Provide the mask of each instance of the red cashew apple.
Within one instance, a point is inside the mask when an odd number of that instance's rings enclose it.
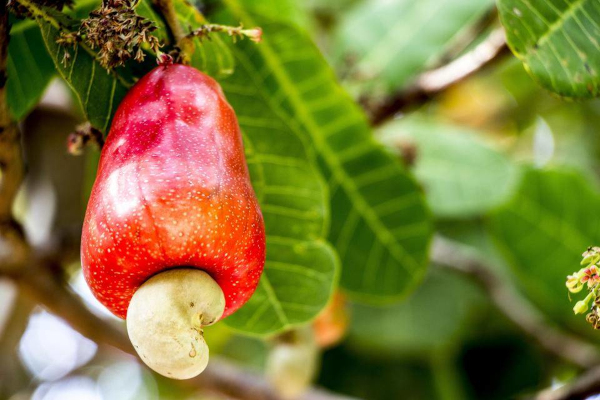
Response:
[[[163,64],[147,74],[131,89],[117,109],[100,161],[96,180],[89,200],[82,233],[81,253],[84,275],[92,291],[99,301],[120,318],[126,318],[129,336],[139,355],[151,368],[168,377],[186,379],[201,373],[208,361],[208,349],[202,335],[202,326],[209,325],[234,312],[248,300],[257,286],[265,261],[265,236],[263,219],[249,178],[240,131],[234,111],[227,102],[219,85],[211,78],[191,67],[177,64]]]

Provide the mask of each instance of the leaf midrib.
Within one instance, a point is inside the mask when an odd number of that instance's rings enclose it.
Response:
[[[352,201],[355,205],[359,212],[376,235],[379,241],[383,243],[390,253],[409,274],[413,274],[419,267],[418,263],[400,244],[395,243],[393,234],[386,228],[372,211],[348,175],[335,159],[335,155],[331,149],[321,137],[313,132],[319,131],[319,127],[305,107],[301,98],[282,65],[278,61],[267,41],[263,41],[257,48],[269,64],[277,66],[271,70],[280,83],[290,95],[289,100],[302,117],[302,121],[307,125],[312,138],[326,161]],[[252,19],[240,6],[237,0],[225,0],[230,8],[249,26],[256,25]],[[411,268],[395,256],[395,252],[390,246],[395,244],[409,264]]]

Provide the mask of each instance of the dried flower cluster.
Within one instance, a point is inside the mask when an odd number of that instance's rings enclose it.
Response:
[[[128,59],[133,58],[138,61],[143,61],[144,55],[142,48],[143,44],[147,44],[154,52],[158,52],[160,47],[160,41],[151,33],[157,29],[153,22],[136,14],[135,8],[139,0],[103,0],[102,6],[98,9],[91,12],[88,18],[83,20],[79,33],[90,47],[99,49],[98,58],[101,64],[108,68],[123,65]]]
[[[598,264],[600,261],[600,247],[590,247],[582,254],[583,258],[581,265],[585,266],[577,272],[567,277],[566,286],[571,293],[576,293],[581,292],[585,286],[589,293],[583,300],[578,301],[573,309],[576,314],[580,314],[584,313],[590,309],[590,312],[586,316],[586,320],[596,329],[600,329],[600,298],[599,294],[600,274],[600,270]]]
[[[151,34],[157,29],[153,22],[137,14],[135,10],[139,0],[103,0],[101,7],[91,12],[88,18],[82,20],[80,28],[77,32],[62,33],[57,42],[62,45],[70,45],[75,46],[79,41],[83,41],[93,49],[99,49],[97,58],[102,66],[109,69],[123,65],[126,61],[132,58],[139,62],[143,61],[145,56],[143,49],[144,43],[157,54],[161,45],[157,37]],[[63,63],[67,63],[70,57],[69,53],[65,51]]]
[[[70,154],[75,155],[81,155],[84,149],[88,144],[93,143],[101,150],[104,144],[104,140],[101,132],[92,126],[89,122],[86,122],[77,126],[74,132],[69,135],[67,141],[67,149]]]

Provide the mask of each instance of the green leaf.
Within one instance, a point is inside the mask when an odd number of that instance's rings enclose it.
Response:
[[[523,62],[525,67],[542,86],[563,96],[572,97],[594,97],[599,95],[600,88],[600,7],[597,0],[576,0],[572,1],[556,0],[539,1],[523,0],[497,0],[501,20],[506,29],[508,42],[514,54]]]
[[[252,5],[253,11],[265,17],[274,19],[280,22],[284,22],[297,25],[302,28],[309,29],[312,21],[310,21],[309,11],[304,1],[292,0],[281,0],[273,1],[257,0]]]
[[[311,162],[304,143],[292,127],[290,122],[273,103],[272,98],[265,93],[254,66],[250,64],[245,53],[238,49],[239,43],[233,47],[237,67],[234,74],[221,82],[229,102],[235,110],[244,135],[246,154],[254,188],[257,194],[265,221],[267,237],[267,261],[258,289],[243,307],[224,321],[233,328],[247,333],[263,335],[271,334],[306,322],[314,318],[327,303],[337,283],[339,271],[339,262],[334,250],[325,240],[327,219],[329,213],[325,185],[321,176]],[[248,43],[249,47],[256,47],[256,43]]]
[[[267,243],[268,253],[265,268],[258,287],[249,301],[239,310],[224,321],[231,327],[245,333],[261,335],[269,335],[301,325],[315,318],[327,303],[336,283],[336,274],[338,263],[335,253],[329,244],[322,240],[305,240],[269,234],[272,229],[267,222]],[[261,205],[269,205],[264,200]]]
[[[10,34],[9,51],[7,63],[7,74],[9,78],[7,82],[7,100],[10,111],[14,119],[19,120],[26,116],[38,102],[55,72],[53,63],[45,48],[43,40],[35,22],[28,20],[20,21],[13,25]]]
[[[589,246],[600,243],[600,215],[596,212],[600,207],[600,193],[579,173],[555,170],[539,170],[529,169],[525,174],[518,192],[510,202],[490,216],[489,227],[495,241],[504,256],[512,266],[526,293],[540,309],[551,315],[555,319],[589,334],[592,330],[583,317],[574,315],[572,309],[575,303],[569,301],[568,291],[565,285],[567,275],[579,269],[580,254]]]
[[[380,129],[380,139],[392,148],[398,148],[405,145],[416,145],[416,157],[415,174],[424,185],[429,205],[437,216],[445,218],[454,218],[467,217],[481,214],[507,201],[515,189],[518,181],[518,168],[503,155],[482,142],[475,133],[458,127],[417,117],[412,117],[393,121]]]
[[[463,331],[464,327],[483,300],[482,292],[472,283],[454,273],[436,269],[429,275],[425,281],[405,302],[384,308],[376,308],[356,304],[352,308],[352,323],[349,334],[350,345],[369,354],[394,355],[400,358],[410,355],[423,355],[439,353],[445,347],[452,345]]]
[[[53,60],[57,71],[72,89],[79,101],[84,113],[91,124],[107,134],[113,115],[132,82],[115,71],[108,73],[95,59],[95,53],[84,44],[80,44],[74,49],[70,47],[62,47],[55,43],[60,31],[57,25],[38,19],[38,23],[47,49]],[[65,66],[62,62],[64,52],[68,52],[70,56],[70,62]]]
[[[384,92],[401,89],[418,73],[435,63],[467,27],[481,17],[493,4],[493,0],[400,0],[396,1],[376,0],[359,3],[346,14],[336,30],[333,48],[338,67],[352,80],[360,83],[362,92],[375,88]]]
[[[131,78],[122,75],[123,69],[109,73],[95,60],[96,53],[84,44],[80,44],[75,48],[68,46],[60,46],[55,42],[64,26],[64,22],[59,20],[52,14],[48,14],[45,19],[36,19],[40,32],[48,53],[52,59],[56,70],[69,86],[77,98],[86,117],[92,125],[104,132],[108,133],[112,117],[118,105],[133,82]],[[75,17],[82,17],[100,3],[96,0],[82,0],[77,2],[71,15]],[[69,54],[70,61],[66,65],[62,63],[65,52]]]
[[[258,88],[247,95],[254,99],[261,98],[268,102],[270,109],[284,121],[283,130],[293,132],[315,152],[322,172],[329,184],[331,200],[331,228],[329,238],[337,247],[343,266],[341,283],[346,290],[363,299],[374,301],[390,300],[406,294],[422,277],[426,268],[428,247],[432,229],[431,219],[420,190],[410,175],[402,167],[395,156],[388,152],[374,140],[364,115],[335,81],[335,76],[306,34],[286,24],[274,22],[249,9],[255,2],[226,1],[229,11],[246,26],[260,26],[263,30],[263,41],[258,45],[241,41],[235,48],[237,65],[243,64],[251,73],[246,85],[252,85]],[[281,141],[278,137],[271,136],[272,144]],[[260,121],[261,114],[255,112],[250,114]],[[272,122],[267,118],[262,123],[269,126]]]

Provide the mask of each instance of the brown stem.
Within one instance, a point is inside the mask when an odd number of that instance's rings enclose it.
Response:
[[[0,377],[0,398],[14,398],[14,395],[29,385],[31,379],[21,362],[18,356],[19,343],[21,338],[27,327],[31,310],[35,307],[35,303],[16,292],[14,300],[8,304],[0,304],[0,307],[9,307],[10,311],[4,328],[0,333]]]
[[[2,95],[0,99],[0,109],[5,110],[7,107],[4,91],[7,79],[6,68],[8,56],[8,48],[10,27],[8,17],[9,14],[6,2],[5,1],[0,3],[0,90],[2,90]],[[9,120],[6,114],[2,113],[4,115],[0,115],[0,123],[3,126],[9,123]]]
[[[418,106],[430,100],[441,92],[459,83],[476,72],[504,57],[510,53],[507,46],[504,32],[502,28],[497,28],[491,32],[485,40],[468,52],[447,64],[435,69],[425,72],[419,76],[411,86],[391,96],[370,109],[366,106],[373,126],[378,126],[392,118],[398,113],[406,108]]]
[[[246,37],[255,42],[260,42],[262,38],[262,31],[260,28],[244,29],[242,25],[238,26],[233,26],[217,24],[205,24],[202,25],[185,36],[182,40],[190,40],[196,37],[201,39],[209,37],[210,34],[214,32],[219,32],[224,33],[236,40],[238,38],[242,38]]]
[[[158,8],[165,19],[166,22],[174,39],[174,43],[178,43],[185,37],[185,33],[177,17],[174,5],[172,0],[154,0],[154,2]]]
[[[448,240],[440,238],[436,238],[431,256],[432,262],[439,266],[463,273],[469,276],[483,288],[500,311],[518,327],[533,339],[548,352],[583,368],[589,368],[600,364],[600,353],[596,347],[550,325],[536,308],[523,297],[508,283],[494,272],[492,268],[481,262],[477,259],[466,255],[459,247]]]
[[[134,354],[130,342],[120,329],[95,316],[82,304],[80,299],[73,292],[66,288],[62,283],[51,271],[61,267],[56,265],[53,260],[46,259],[42,260],[32,260],[27,268],[21,269],[22,273],[13,274],[12,277],[18,285],[20,290],[38,303],[44,305],[49,311],[63,319],[83,335],[94,341],[108,344],[123,351]]]
[[[0,182],[0,225],[10,224],[12,203],[23,178],[23,170],[22,155],[20,145],[20,135],[16,124],[12,120],[10,115],[6,98],[6,93],[7,71],[6,67],[8,54],[8,49],[10,25],[8,18],[8,10],[5,0],[0,5],[0,173],[1,177]]]

